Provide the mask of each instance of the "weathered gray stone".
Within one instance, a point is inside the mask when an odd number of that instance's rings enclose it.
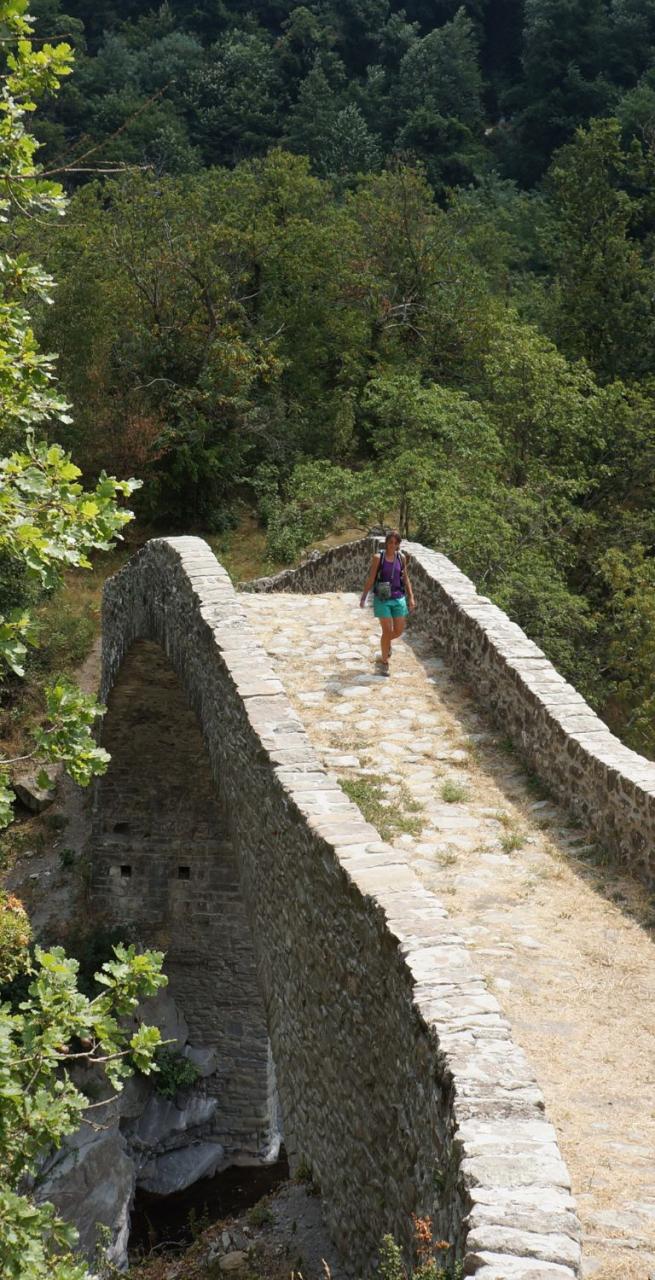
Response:
[[[499,1253],[528,1257],[541,1261],[568,1265],[577,1270],[580,1264],[580,1247],[578,1242],[563,1234],[540,1234],[513,1227],[492,1225],[481,1225],[469,1232],[467,1239],[467,1247],[469,1251]]]
[[[129,1121],[137,1118],[142,1114],[152,1093],[153,1086],[151,1080],[139,1074],[134,1074],[125,1084],[117,1100],[117,1111],[122,1119]],[[104,1115],[100,1118],[104,1123]]]
[[[245,1251],[236,1250],[222,1256],[219,1260],[219,1269],[224,1272],[230,1272],[242,1270],[247,1265],[248,1256]]]
[[[559,1191],[556,1195],[544,1188],[512,1188],[508,1198],[506,1191],[495,1189],[489,1194],[489,1203],[484,1203],[479,1197],[485,1193],[480,1187],[475,1190],[476,1201],[468,1216],[468,1222],[471,1232],[481,1226],[508,1227],[521,1231],[532,1231],[538,1233],[556,1232],[568,1236],[578,1244],[581,1232],[579,1222],[575,1214],[572,1197]]]
[[[178,1135],[207,1124],[216,1110],[217,1104],[216,1099],[192,1094],[184,1107],[179,1107],[172,1100],[154,1094],[150,1098],[144,1111],[130,1132],[132,1143],[139,1143],[144,1147],[152,1149],[165,1145]]]
[[[70,1140],[66,1140],[36,1191],[37,1200],[52,1202],[62,1217],[76,1225],[80,1236],[80,1249],[89,1257],[93,1256],[98,1240],[98,1225],[110,1228],[112,1239],[107,1254],[109,1261],[121,1267],[126,1262],[129,1231],[129,1215],[135,1186],[135,1170],[126,1150],[125,1140],[115,1128],[98,1134],[86,1126]]]
[[[218,1101],[197,1092],[185,1093],[182,1106],[153,1092],[153,1079],[135,1074],[117,1096],[98,1069],[77,1069],[74,1078],[79,1088],[107,1091],[107,1105],[94,1107],[93,1123],[84,1122],[41,1166],[38,1198],[54,1200],[65,1218],[76,1226],[80,1234],[80,1249],[92,1260],[96,1243],[95,1220],[111,1229],[112,1237],[109,1259],[121,1268],[127,1260],[130,1209],[135,1184],[162,1196],[182,1190],[201,1177],[210,1176],[227,1163],[224,1148],[215,1138],[202,1142],[205,1131],[211,1128]],[[168,1029],[185,1036],[183,1019],[170,998],[156,1006]],[[187,1047],[184,1053],[196,1059],[205,1072],[216,1070],[215,1050]]]
[[[183,1051],[183,1056],[194,1065],[200,1078],[206,1078],[212,1075],[216,1071],[218,1064],[217,1054],[215,1048],[197,1047],[188,1044]]]
[[[547,1263],[527,1258],[513,1258],[506,1255],[484,1252],[470,1254],[465,1261],[464,1275],[474,1275],[477,1280],[572,1280],[579,1273],[570,1267],[552,1263]]]
[[[181,1052],[188,1041],[189,1029],[183,1013],[176,1003],[168,988],[160,988],[156,994],[143,1002],[139,1009],[139,1019],[151,1025],[156,1025],[160,1030],[162,1041],[167,1042],[167,1047],[172,1051]]]
[[[42,812],[52,804],[55,798],[57,782],[62,773],[61,766],[51,766],[47,771],[51,779],[51,786],[46,788],[39,786],[37,779],[38,770],[34,768],[25,769],[15,775],[12,779],[12,787],[19,801],[32,812],[37,813]]]
[[[139,1171],[137,1185],[150,1193],[165,1196],[180,1192],[202,1178],[212,1176],[225,1164],[225,1151],[223,1146],[216,1142],[200,1142],[154,1157]]]

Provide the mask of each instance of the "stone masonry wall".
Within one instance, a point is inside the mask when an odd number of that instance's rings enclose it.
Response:
[[[282,571],[274,575],[239,584],[239,590],[263,592],[291,592],[305,594],[317,594],[330,591],[361,592],[367,574],[372,553],[379,545],[379,538],[371,536],[337,546],[325,552],[311,551],[298,567]]]
[[[442,906],[421,884],[397,852],[385,845],[321,765],[245,617],[239,597],[206,545],[196,538],[151,541],[108,585],[105,592],[103,697],[108,697],[135,642],[158,644],[177,676],[202,733],[220,810],[236,854],[279,1087],[285,1137],[292,1164],[304,1156],[320,1184],[328,1226],[346,1261],[357,1274],[369,1271],[385,1231],[408,1243],[411,1212],[432,1215],[436,1234],[451,1239],[469,1274],[484,1280],[571,1280],[579,1271],[578,1227],[566,1172],[531,1071]],[[342,589],[346,564],[366,566],[366,545],[334,556]],[[310,574],[318,589],[325,589],[324,569],[315,564]]]
[[[655,765],[621,743],[522,630],[486,597],[479,596],[472,582],[448,558],[417,543],[405,542],[418,608],[411,624],[430,634],[515,744],[526,762],[566,805],[596,832],[599,840],[650,887],[655,879]],[[376,538],[365,538],[319,555],[296,569],[246,585],[249,590],[318,591],[361,590],[371,552],[379,544]]]
[[[191,1043],[215,1051],[218,1067],[203,1083],[203,1092],[217,1103],[203,1134],[212,1133],[230,1154],[266,1154],[274,1137],[267,1025],[257,978],[253,944],[241,893],[235,848],[214,785],[201,732],[175,675],[160,646],[140,639],[129,651],[110,694],[101,739],[111,755],[109,769],[96,786],[92,835],[94,915],[136,937],[140,945],[164,949],[170,993],[184,1013]]]

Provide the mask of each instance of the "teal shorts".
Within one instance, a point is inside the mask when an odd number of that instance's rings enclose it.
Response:
[[[402,618],[407,617],[409,612],[405,595],[398,598],[386,600],[380,600],[374,596],[374,616],[377,618]]]

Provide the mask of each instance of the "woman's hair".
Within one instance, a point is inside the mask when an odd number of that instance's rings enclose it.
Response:
[[[402,540],[401,536],[397,530],[390,530],[385,536],[385,549],[389,544],[391,540],[396,541],[400,544]]]

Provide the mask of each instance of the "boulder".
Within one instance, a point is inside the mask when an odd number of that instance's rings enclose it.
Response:
[[[91,1114],[101,1129],[85,1123],[41,1164],[36,1198],[53,1202],[61,1216],[78,1228],[80,1252],[92,1261],[96,1249],[98,1224],[107,1227],[112,1235],[107,1260],[119,1269],[126,1265],[130,1212],[136,1185],[153,1194],[165,1196],[184,1190],[201,1178],[210,1177],[226,1165],[225,1148],[211,1132],[218,1099],[204,1096],[201,1090],[184,1090],[171,1100],[156,1092],[156,1077],[135,1074],[117,1096],[99,1068],[78,1064],[73,1072],[76,1085],[95,1100],[96,1110]],[[135,1023],[158,1025],[170,1049],[193,1063],[202,1079],[215,1074],[218,1056],[213,1048],[188,1044],[188,1026],[173,997],[164,990],[140,1005]]]
[[[211,1075],[216,1071],[218,1064],[218,1059],[216,1049],[209,1047],[198,1047],[187,1044],[184,1050],[183,1056],[193,1064],[198,1072],[199,1078],[206,1078]]]
[[[92,1258],[96,1249],[99,1224],[109,1228],[112,1238],[107,1254],[108,1261],[119,1268],[126,1264],[129,1232],[129,1219],[135,1184],[134,1165],[127,1155],[124,1137],[114,1128],[99,1133],[83,1125],[81,1130],[65,1142],[54,1158],[50,1160],[35,1192],[38,1201],[52,1201],[62,1218],[76,1226],[80,1237],[79,1248],[88,1258]]]
[[[243,1251],[233,1251],[221,1257],[218,1264],[221,1271],[224,1272],[238,1271],[245,1267],[248,1257],[247,1253]]]
[[[198,1094],[191,1094],[183,1108],[178,1107],[175,1102],[154,1093],[150,1098],[142,1114],[130,1126],[130,1139],[137,1148],[147,1148],[154,1152],[158,1148],[179,1145],[176,1139],[187,1131],[208,1124],[217,1109],[217,1099],[203,1097]]]
[[[127,1121],[137,1119],[145,1110],[153,1092],[152,1077],[148,1077],[135,1073],[125,1084],[117,1100],[117,1109],[122,1119]]]
[[[189,1031],[186,1019],[173,998],[166,988],[161,988],[156,994],[141,1003],[138,1010],[138,1021],[150,1025],[155,1025],[159,1027],[163,1041],[172,1041],[166,1047],[172,1052],[182,1052],[188,1040]]]
[[[224,1147],[220,1143],[208,1141],[198,1143],[160,1155],[148,1161],[138,1176],[138,1186],[149,1193],[165,1196],[182,1191],[200,1179],[213,1176],[223,1164],[225,1155]]]
[[[12,779],[12,787],[19,801],[31,812],[40,813],[51,805],[55,797],[57,780],[62,771],[60,767],[50,769],[51,781],[51,786],[47,788],[40,787],[37,781],[38,773],[42,770],[34,768],[27,768]]]

